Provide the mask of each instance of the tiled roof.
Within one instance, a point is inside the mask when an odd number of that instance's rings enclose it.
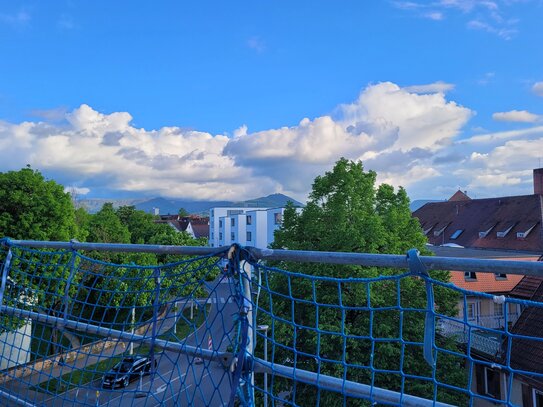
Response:
[[[438,246],[449,243],[453,243],[470,248],[526,251],[543,253],[542,225],[542,211],[543,203],[541,194],[484,199],[452,200],[442,202],[428,203],[414,212],[413,216],[417,217],[431,244]]]
[[[476,280],[465,280],[464,272],[452,271],[451,274],[451,283],[461,288],[472,291],[491,293],[508,293],[522,280],[523,276],[519,275],[507,274],[505,279],[497,278],[495,274],[491,273],[476,273]]]
[[[513,336],[511,347],[511,367],[517,369],[539,373],[543,373],[543,365],[541,362],[543,359],[543,340],[524,338]],[[541,328],[543,325],[543,308],[539,307],[527,307],[521,314],[518,320],[510,331],[513,333],[519,335],[543,339],[543,331]],[[543,302],[543,284],[540,283],[531,299],[533,301]]]
[[[532,298],[536,291],[543,281],[543,277],[531,276],[524,276],[522,280],[515,287],[509,294],[512,298],[513,297],[524,299],[528,299]]]
[[[449,198],[449,201],[463,201],[472,199],[466,194],[466,193],[459,190]]]
[[[209,225],[206,223],[192,223],[192,228],[194,232],[196,238],[200,238],[202,237],[209,238]]]

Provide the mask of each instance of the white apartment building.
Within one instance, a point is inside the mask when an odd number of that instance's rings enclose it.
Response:
[[[209,245],[212,247],[217,247],[230,245],[234,243],[238,243],[244,246],[253,246],[259,248],[266,248],[273,242],[275,230],[279,228],[282,222],[284,208],[239,208],[217,207],[210,210],[210,218],[209,225],[210,229],[209,238]]]

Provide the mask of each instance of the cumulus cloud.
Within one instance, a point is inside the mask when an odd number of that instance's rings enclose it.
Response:
[[[333,114],[303,119],[296,125],[253,132],[243,124],[229,136],[176,127],[163,127],[151,131],[132,125],[132,116],[127,112],[102,113],[85,104],[65,114],[63,120],[14,123],[0,121],[0,171],[17,169],[29,164],[65,185],[73,185],[77,194],[97,194],[101,191],[118,191],[135,197],[148,196],[180,197],[190,199],[240,200],[280,192],[304,201],[315,177],[330,169],[340,157],[363,161],[366,169],[377,170],[380,181],[404,186],[413,197],[432,198],[445,198],[460,185],[476,189],[482,194],[486,192],[484,181],[495,181],[512,188],[526,188],[526,163],[542,150],[543,126],[503,132],[481,134],[459,140],[474,112],[447,98],[442,86],[430,86],[423,90],[404,88],[389,82],[368,85],[353,102],[337,106]]]
[[[532,87],[532,91],[539,96],[543,96],[543,81],[541,82],[536,82]]]
[[[505,112],[497,112],[492,115],[492,118],[497,121],[512,122],[522,122],[531,123],[539,121],[541,118],[541,116],[529,112],[525,110],[520,111],[516,110]]]

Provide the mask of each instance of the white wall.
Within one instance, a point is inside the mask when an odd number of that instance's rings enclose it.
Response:
[[[28,322],[17,330],[15,331],[7,331],[0,335],[0,370],[6,369],[15,366],[26,363],[30,360],[31,339],[32,333],[32,323],[29,319]]]

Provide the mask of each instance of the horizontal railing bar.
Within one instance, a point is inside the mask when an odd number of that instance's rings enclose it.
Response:
[[[130,342],[139,342],[150,345],[153,341],[152,337],[98,326],[78,321],[73,321],[66,319],[32,311],[17,308],[5,305],[0,305],[0,312],[20,318],[29,318],[35,321],[43,323],[57,329],[62,329],[67,328],[82,332],[100,335],[105,338],[110,338],[121,339]],[[160,339],[154,338],[154,344],[160,348],[199,357],[210,360],[216,360],[223,361],[232,359],[231,353],[210,350]]]
[[[351,381],[294,368],[269,362],[258,358],[254,358],[254,371],[257,373],[267,373],[308,384],[317,386],[321,389],[337,392],[349,397],[355,397],[369,399],[379,402],[414,407],[421,406],[454,407],[448,404],[401,393]]]
[[[245,247],[256,259],[263,260],[355,265],[407,269],[407,257],[403,255],[333,252],[260,249],[253,247]],[[465,258],[420,256],[420,260],[428,270],[447,270],[494,273],[543,276],[543,262]],[[69,242],[53,242],[22,240],[10,240],[11,243],[22,246],[39,248],[107,251],[118,252],[142,252],[164,254],[204,255],[223,255],[228,248],[227,246],[217,248],[196,246],[179,246],[128,244],[91,243]]]
[[[2,397],[7,399],[13,402],[26,407],[35,407],[37,406],[33,403],[28,402],[23,399],[22,399],[3,390],[0,390],[0,398]]]
[[[34,248],[78,250],[89,251],[128,252],[133,252],[163,254],[196,255],[223,254],[229,247],[227,246],[217,248],[198,246],[185,246],[163,245],[133,244],[105,243],[92,243],[72,241],[73,242],[47,241],[21,240],[9,240],[10,244]]]
[[[407,256],[402,255],[334,252],[306,251],[263,249],[249,247],[247,248],[254,257],[262,260],[308,262],[332,264],[359,265],[366,266],[408,269]],[[429,256],[419,256],[420,260],[428,270],[446,270],[512,274],[531,275],[543,276],[543,262],[517,261],[468,258],[460,258]]]

